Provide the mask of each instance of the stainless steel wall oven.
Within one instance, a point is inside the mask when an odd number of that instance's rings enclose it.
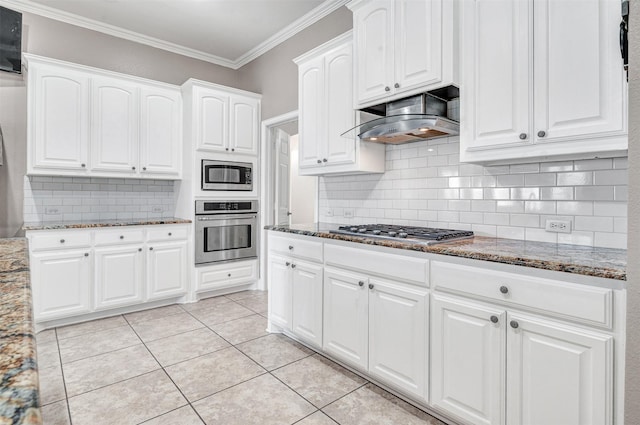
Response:
[[[199,200],[195,204],[196,233],[195,238],[195,264],[201,264],[242,259],[257,258],[258,210],[258,200],[233,201]]]

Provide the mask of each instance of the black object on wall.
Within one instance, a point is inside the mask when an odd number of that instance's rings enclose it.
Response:
[[[21,73],[21,49],[22,27],[22,14],[17,12],[0,6],[0,70],[10,72]]]

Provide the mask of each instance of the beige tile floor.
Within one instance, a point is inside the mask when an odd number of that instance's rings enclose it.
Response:
[[[159,425],[281,425],[381,424],[388,425],[445,425],[439,421],[322,356],[284,336],[265,332],[266,325],[267,297],[265,292],[245,291],[185,305],[175,305],[44,331],[37,335],[42,407],[45,425],[117,425],[136,424]]]

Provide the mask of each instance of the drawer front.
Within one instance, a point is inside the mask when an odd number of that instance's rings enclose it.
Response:
[[[431,266],[431,281],[436,289],[459,294],[477,296],[514,306],[532,309],[541,312],[576,319],[585,323],[601,325],[611,328],[612,324],[613,290],[606,288],[602,288],[512,273],[434,261]]]
[[[95,246],[114,245],[137,243],[142,243],[144,239],[143,230],[139,228],[135,229],[130,229],[122,228],[124,229],[95,230]]]
[[[163,241],[180,240],[184,240],[188,238],[188,226],[149,226],[147,232],[147,240],[150,242]]]
[[[64,231],[48,233],[42,233],[35,231],[29,235],[29,244],[32,251],[59,249],[78,248],[91,247],[91,230],[74,231]]]
[[[228,263],[215,266],[210,266],[197,269],[198,277],[198,291],[221,289],[238,285],[251,283],[257,279],[257,274],[258,265],[257,261],[248,262]]]
[[[269,250],[294,257],[322,263],[323,257],[323,244],[319,241],[307,240],[295,238],[289,238],[270,235],[269,238]]]
[[[386,277],[395,280],[402,280],[422,286],[428,287],[429,264],[428,260],[386,253],[368,251],[363,249],[346,247],[327,244],[325,247],[325,264],[338,267],[360,271],[367,274],[374,274]]]

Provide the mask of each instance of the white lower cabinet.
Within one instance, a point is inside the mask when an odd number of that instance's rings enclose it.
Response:
[[[144,257],[142,251],[142,244],[120,247],[95,248],[95,266],[96,310],[106,309],[139,303],[143,302],[143,267]]]
[[[324,340],[323,349],[330,354],[359,369],[366,371],[374,377],[420,400],[427,401],[428,374],[427,370],[428,346],[428,293],[426,289],[334,268],[326,268],[324,282]]]
[[[76,250],[50,252],[41,252],[32,254],[30,261],[30,267],[34,306],[34,314],[36,321],[54,319],[87,313],[91,311],[91,302],[90,298],[92,287],[91,273],[93,260],[88,249]]]
[[[591,425],[612,423],[613,353],[613,337],[604,333],[584,329],[558,321],[511,312],[499,307],[469,300],[433,294],[432,303],[431,405],[471,424],[488,424],[533,425],[540,424]]]
[[[283,257],[271,254],[269,257],[268,271],[269,269],[269,296],[270,300],[269,311],[269,317],[272,323],[284,329],[288,330],[292,329],[291,321],[292,315],[292,302],[290,270],[290,262]]]
[[[155,300],[185,294],[187,291],[187,269],[188,265],[187,258],[187,241],[182,241],[178,242],[150,243],[147,252],[147,271],[146,275],[147,287],[147,300]]]
[[[258,277],[258,261],[253,260],[241,261],[225,262],[213,265],[205,265],[196,267],[196,292],[202,292],[232,288],[252,283],[256,281]]]

